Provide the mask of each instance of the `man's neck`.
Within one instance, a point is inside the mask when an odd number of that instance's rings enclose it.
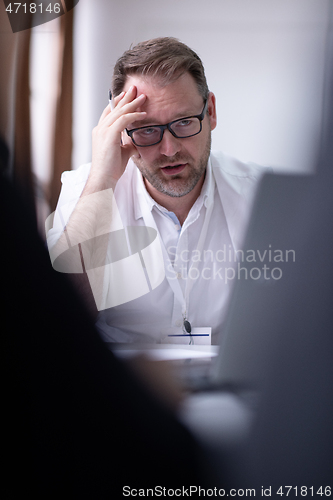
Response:
[[[144,178],[144,182],[147,190],[150,195],[157,203],[165,208],[169,211],[172,211],[177,217],[182,226],[186,219],[189,212],[195,202],[199,196],[204,182],[205,174],[203,174],[202,178],[201,178],[192,191],[191,191],[186,195],[179,197],[173,197],[160,192],[155,188]]]

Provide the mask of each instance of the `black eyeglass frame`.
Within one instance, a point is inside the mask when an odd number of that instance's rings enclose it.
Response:
[[[204,102],[204,106],[202,112],[198,115],[194,115],[181,118],[168,123],[164,125],[155,125],[139,127],[131,130],[125,129],[128,135],[131,139],[134,144],[138,147],[148,147],[153,146],[161,142],[163,138],[164,132],[167,128],[174,137],[182,139],[192,137],[199,134],[202,130],[202,122],[206,113],[208,106],[208,98]],[[200,130],[194,134],[188,136],[184,136],[180,137],[176,135],[174,131],[170,128],[173,124],[179,121],[185,120],[191,118],[198,118],[200,122]],[[151,128],[158,128],[161,130],[161,134],[160,139],[156,142],[152,144],[146,145],[138,145],[133,138],[133,133],[140,129]]]

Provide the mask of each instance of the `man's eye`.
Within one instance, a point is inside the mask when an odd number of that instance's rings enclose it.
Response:
[[[146,136],[151,135],[155,133],[156,133],[157,129],[152,127],[147,128],[143,129],[142,129],[138,131],[142,136]]]
[[[186,119],[178,121],[176,125],[180,127],[192,126],[191,125],[193,124],[193,120],[189,119]]]

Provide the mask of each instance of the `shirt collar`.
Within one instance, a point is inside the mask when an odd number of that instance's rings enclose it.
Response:
[[[133,189],[134,212],[136,220],[143,217],[142,203],[145,203],[151,212],[154,206],[162,212],[167,212],[167,209],[160,205],[151,197],[146,188],[141,173],[132,160],[129,161],[134,165],[130,166],[135,169],[133,177],[134,182]],[[214,191],[214,180],[212,172],[211,162],[210,157],[207,164],[205,179],[200,195],[195,202],[192,208],[196,207],[196,211],[200,211],[203,204],[206,208],[213,201]]]

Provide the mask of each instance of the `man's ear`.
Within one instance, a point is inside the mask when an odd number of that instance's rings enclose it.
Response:
[[[216,103],[216,99],[214,93],[210,92],[209,91],[208,100],[208,113],[210,122],[211,130],[215,129],[215,128],[217,124]]]

